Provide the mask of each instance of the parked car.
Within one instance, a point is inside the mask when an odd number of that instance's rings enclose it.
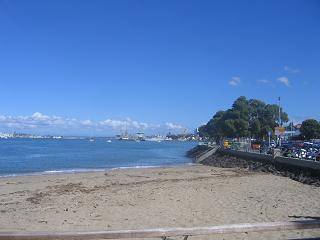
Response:
[[[263,144],[263,142],[261,141],[253,141],[252,143],[251,141],[251,146],[252,150],[260,150],[262,148]]]
[[[231,147],[231,141],[228,140],[224,140],[223,143],[224,148],[227,149]]]
[[[276,147],[276,142],[273,140],[270,141],[270,146],[272,147]]]
[[[270,147],[266,145],[265,145],[260,149],[260,153],[265,154],[272,155],[272,151],[273,147]]]

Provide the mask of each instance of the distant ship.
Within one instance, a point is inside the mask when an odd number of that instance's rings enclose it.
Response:
[[[126,129],[124,133],[120,135],[119,134],[118,140],[125,141],[131,141],[135,139],[130,138],[130,137],[127,130],[127,126],[126,125]]]
[[[126,122],[125,132],[120,135],[118,135],[118,140],[123,141],[134,141],[137,139],[133,136],[130,136],[128,133],[127,128],[127,124]]]
[[[127,141],[131,139],[130,138],[127,131],[124,132],[126,133],[121,134],[118,139],[119,140],[123,141]]]

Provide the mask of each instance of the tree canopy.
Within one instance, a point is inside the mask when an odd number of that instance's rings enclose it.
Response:
[[[281,121],[279,124],[279,107],[275,104],[267,104],[262,101],[255,99],[251,99],[247,100],[245,96],[241,96],[233,103],[232,108],[224,111],[219,111],[204,125],[199,128],[199,132],[201,136],[213,138],[217,141],[223,137],[237,138],[242,137],[252,137],[260,139],[268,135],[268,131],[273,131],[274,127],[278,126],[289,121],[287,113],[281,110]]]
[[[304,121],[303,120],[300,130],[302,139],[315,139],[320,138],[320,122],[314,119],[308,119]]]

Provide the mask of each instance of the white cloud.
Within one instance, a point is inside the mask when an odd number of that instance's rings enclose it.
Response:
[[[182,125],[171,123],[170,122],[166,122],[165,126],[169,129],[176,130],[185,129]]]
[[[137,129],[146,129],[150,127],[149,124],[143,122],[133,121],[130,119],[129,120],[129,126],[130,126]]]
[[[110,127],[115,128],[122,128],[126,126],[126,122],[125,121],[117,120],[109,119],[105,119],[107,120],[101,121],[100,120],[99,125],[102,126]]]
[[[299,69],[295,69],[287,66],[284,66],[284,71],[289,72],[287,73],[295,74],[300,72],[300,70]]]
[[[146,130],[153,131],[153,130],[157,131],[169,129],[174,130],[183,129],[182,125],[170,123],[162,124],[154,124],[142,122],[128,118],[124,119],[108,119],[100,121],[94,121],[89,119],[85,120],[80,120],[73,118],[67,118],[56,116],[50,116],[43,114],[39,112],[36,112],[30,116],[20,116],[14,117],[10,116],[0,115],[0,129],[6,129],[10,131],[30,130],[34,129],[41,130],[56,130],[56,132],[61,132],[61,130],[73,130],[78,131],[78,130],[103,131],[113,130],[118,131],[122,131],[126,128],[132,131],[139,131]]]
[[[277,80],[288,87],[290,86],[290,82],[288,78],[289,77],[282,76],[284,77],[279,77]]]
[[[99,125],[103,127],[110,127],[116,129],[123,129],[127,127],[127,128],[132,129],[146,129],[150,127],[150,125],[146,123],[142,122],[137,122],[139,121],[132,120],[129,118],[128,118],[124,120],[108,119],[99,122]]]
[[[82,125],[87,126],[94,126],[95,124],[90,120],[85,120],[81,122]]]
[[[230,85],[233,86],[238,86],[240,83],[241,82],[240,77],[232,77],[232,78],[229,82]]]
[[[8,116],[0,116],[0,125],[1,127],[5,127],[19,129],[39,128],[48,127],[56,127],[61,128],[74,127],[84,125],[82,122],[75,119],[71,119],[54,116],[48,116],[38,112],[36,112],[30,116],[20,116],[16,117]]]
[[[35,112],[31,117],[35,119],[42,120],[48,120],[50,117],[39,112]]]

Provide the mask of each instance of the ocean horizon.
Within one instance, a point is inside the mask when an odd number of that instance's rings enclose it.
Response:
[[[140,141],[142,142],[113,140],[109,142],[101,138],[92,142],[87,139],[0,139],[0,177],[18,176],[25,175],[40,175],[85,172],[95,172],[118,169],[135,168],[169,167],[192,164],[192,159],[186,157],[186,152],[197,144],[196,142],[166,141],[158,142]]]

